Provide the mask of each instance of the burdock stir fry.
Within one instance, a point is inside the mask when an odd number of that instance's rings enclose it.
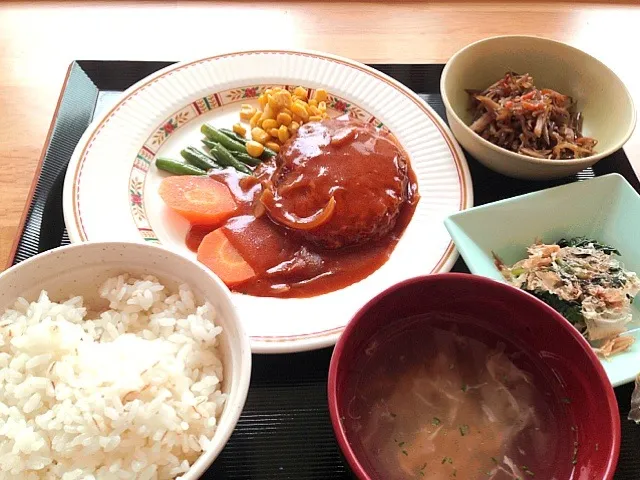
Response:
[[[471,98],[475,119],[469,128],[487,140],[503,148],[532,157],[544,159],[573,159],[587,157],[593,155],[597,140],[582,136],[582,114],[576,111],[572,98],[550,89],[539,89],[534,86],[532,75],[507,73],[504,77],[483,91],[467,90]]]

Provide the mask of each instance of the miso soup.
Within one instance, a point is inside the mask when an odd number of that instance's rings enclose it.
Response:
[[[570,478],[572,469],[573,434],[565,421],[559,422],[555,419],[571,414],[558,382],[542,373],[539,360],[525,355],[503,341],[499,335],[470,324],[428,321],[430,326],[420,325],[424,318],[416,317],[405,321],[406,329],[390,337],[382,331],[366,348],[364,359],[356,368],[360,374],[343,421],[349,438],[358,439],[351,445],[367,465],[367,471],[375,471],[378,479],[466,479],[502,480],[536,478],[547,480]]]

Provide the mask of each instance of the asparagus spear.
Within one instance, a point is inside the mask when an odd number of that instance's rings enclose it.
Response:
[[[205,153],[193,147],[187,147],[180,152],[182,157],[190,164],[205,171],[214,168],[219,168],[214,159]]]
[[[260,158],[255,158],[245,153],[237,152],[230,152],[236,159],[247,165],[254,167],[260,164],[261,162]],[[210,140],[206,139],[202,139],[202,143],[208,148],[210,149],[219,144]]]
[[[237,140],[231,138],[231,137],[209,124],[203,124],[200,131],[211,141],[217,142],[230,151],[233,152],[248,153],[244,144]],[[272,157],[276,155],[274,151],[265,147],[263,155],[260,158],[264,160]]]
[[[164,157],[158,157],[155,162],[158,169],[177,175],[206,175],[206,171],[192,165],[183,162],[168,158]]]
[[[211,153],[214,157],[219,165],[230,167],[234,168],[240,172],[247,174],[251,174],[251,170],[244,164],[234,157],[229,150],[225,148],[222,144],[217,144],[212,146],[210,150]]]

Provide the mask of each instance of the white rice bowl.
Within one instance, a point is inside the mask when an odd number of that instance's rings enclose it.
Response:
[[[33,303],[21,298],[0,317],[0,478],[4,480],[57,479],[178,479],[206,449],[214,434],[227,397],[222,391],[223,367],[218,338],[223,329],[216,325],[216,312],[210,304],[196,305],[193,293],[187,285],[180,285],[177,292],[171,292],[154,277],[132,278],[122,275],[108,279],[100,288],[99,295],[110,303],[106,310],[93,313],[80,296],[60,303],[51,302],[44,290]]]

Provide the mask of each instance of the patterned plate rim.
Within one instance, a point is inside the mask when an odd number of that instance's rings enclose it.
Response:
[[[277,87],[283,87],[292,92],[296,85],[256,84],[243,86],[221,91],[216,91],[196,100],[174,112],[162,121],[148,137],[133,159],[128,181],[129,207],[135,225],[142,238],[146,241],[152,243],[162,244],[149,220],[146,210],[144,199],[145,186],[151,165],[156,157],[159,150],[166,141],[180,129],[207,113],[223,107],[241,102],[255,100],[266,88]],[[340,114],[346,114],[370,124],[380,130],[389,131],[377,118],[358,105],[328,91],[327,107],[330,111]],[[315,88],[306,88],[310,98],[315,91]]]
[[[235,56],[268,54],[305,56],[335,63],[352,68],[360,72],[373,77],[393,88],[415,104],[432,122],[446,143],[454,161],[460,190],[460,200],[459,209],[464,210],[473,206],[473,193],[471,176],[465,156],[448,127],[435,111],[414,92],[396,80],[381,72],[356,61],[327,53],[310,50],[296,50],[267,49],[263,50],[249,50],[220,54],[170,65],[139,81],[124,92],[116,104],[91,124],[81,139],[69,163],[64,187],[65,221],[70,239],[73,243],[89,241],[79,213],[79,182],[87,156],[95,140],[111,119],[129,100],[162,78],[197,65]],[[259,353],[276,352],[270,345],[278,343],[277,353],[296,352],[332,346],[345,327],[341,327],[315,332],[286,336],[251,336],[252,351]],[[459,256],[452,239],[440,258],[429,274],[449,271]],[[71,208],[66,208],[71,201]]]

